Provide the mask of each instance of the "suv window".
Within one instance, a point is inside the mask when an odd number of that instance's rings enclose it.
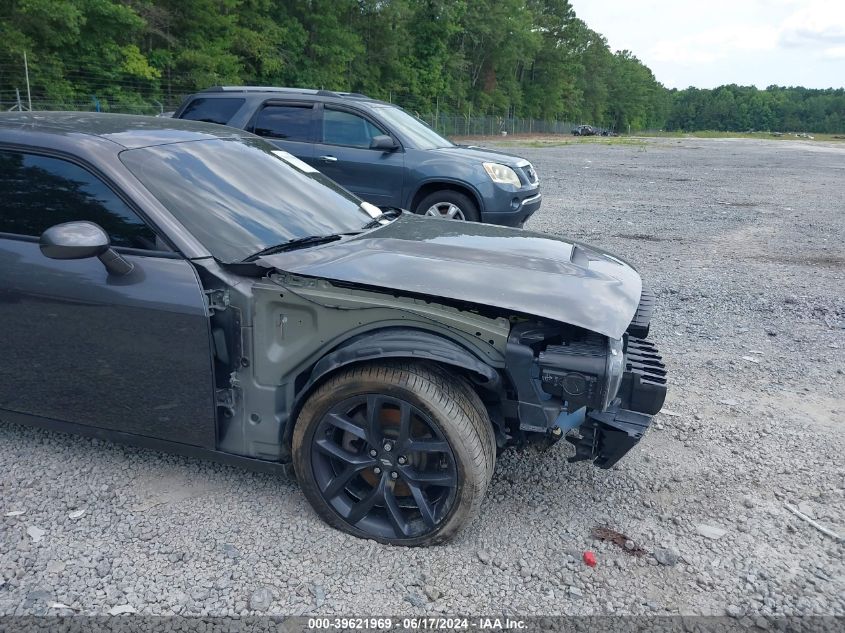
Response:
[[[245,100],[242,98],[199,98],[192,100],[178,118],[213,123],[225,125],[243,104]]]
[[[313,107],[309,105],[277,104],[264,106],[257,115],[252,132],[262,136],[293,141],[310,141],[310,132]]]
[[[156,250],[156,234],[100,179],[80,166],[65,160],[26,153],[0,151],[0,228],[0,232],[24,236],[39,237],[44,230],[58,223],[83,220],[94,222],[103,228],[110,237],[113,245],[143,249]]]
[[[369,148],[373,137],[386,134],[364,117],[346,111],[330,109],[326,107],[323,114],[323,142],[327,144],[340,145],[356,147]]]

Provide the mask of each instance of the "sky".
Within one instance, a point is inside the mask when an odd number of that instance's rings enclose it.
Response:
[[[628,49],[652,70],[657,80],[670,88],[700,87],[707,88],[733,83],[763,88],[772,84],[816,88],[845,87],[845,0],[570,0],[575,12],[593,30],[605,36],[612,50]]]

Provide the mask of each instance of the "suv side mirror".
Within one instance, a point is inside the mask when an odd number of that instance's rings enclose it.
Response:
[[[40,237],[39,244],[42,254],[50,259],[66,260],[85,259],[97,256],[111,274],[120,275],[126,275],[134,269],[134,264],[126,260],[110,247],[110,238],[101,227],[93,222],[83,221],[75,221],[55,225],[45,230]]]
[[[377,135],[371,139],[370,148],[385,151],[394,151],[399,147],[396,141],[391,136],[385,135]]]

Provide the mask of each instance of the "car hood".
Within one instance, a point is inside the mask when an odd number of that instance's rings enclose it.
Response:
[[[491,225],[403,215],[389,224],[363,234],[321,246],[264,256],[257,261],[259,265],[301,275],[477,304],[571,324],[614,338],[621,338],[638,308],[642,286],[640,276],[633,268],[618,258],[590,247],[553,236]]]
[[[463,146],[458,145],[454,146],[432,149],[426,151],[436,154],[445,156],[454,159],[464,159],[470,162],[476,163],[487,162],[494,162],[511,166],[516,166],[528,162],[524,159],[510,154],[491,149],[472,146]]]

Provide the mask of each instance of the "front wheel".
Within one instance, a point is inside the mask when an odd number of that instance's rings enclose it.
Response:
[[[480,221],[480,216],[477,206],[469,197],[459,192],[450,190],[441,190],[426,196],[417,206],[415,210],[417,214],[444,219],[455,220]]]
[[[293,463],[303,492],[316,511],[329,525],[360,537],[406,546],[430,545],[446,541],[477,514],[496,460],[491,425],[467,384],[434,364],[393,362],[383,364],[358,366],[342,371],[318,388],[308,399],[298,417],[293,435]]]

